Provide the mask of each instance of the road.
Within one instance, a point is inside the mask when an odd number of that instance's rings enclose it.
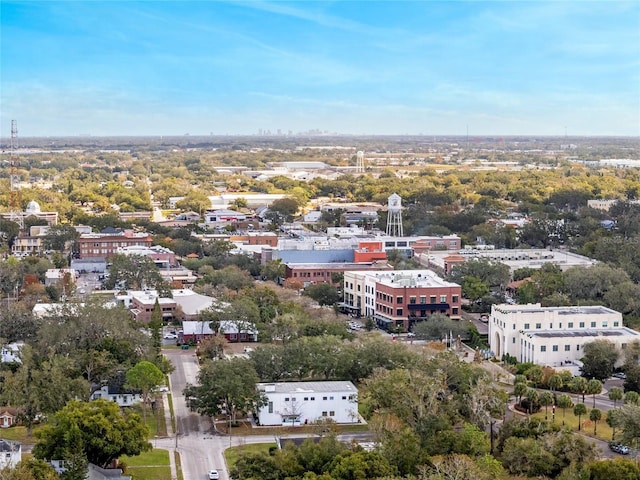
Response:
[[[223,453],[229,447],[247,444],[276,442],[276,438],[273,433],[262,435],[236,436],[219,435],[214,433],[211,422],[206,418],[190,411],[187,406],[182,392],[187,383],[196,384],[199,369],[194,350],[163,349],[163,353],[174,365],[175,369],[170,375],[170,384],[177,429],[177,435],[173,437],[155,439],[155,447],[169,450],[171,456],[176,449],[180,455],[183,477],[190,480],[206,479],[208,471],[213,468],[218,469],[222,480],[229,480]],[[342,434],[338,437],[341,441],[348,442],[353,440],[366,441],[371,441],[371,436],[367,433]],[[296,437],[312,436],[301,434]]]
[[[228,479],[223,456],[224,448],[228,447],[228,437],[213,436],[211,422],[206,418],[189,410],[182,393],[187,383],[196,384],[199,366],[193,349],[187,350],[165,349],[163,352],[176,368],[170,375],[170,381],[176,425],[176,434],[174,438],[164,439],[158,439],[157,443],[160,448],[177,449],[180,455],[182,471],[184,479],[206,479],[208,471],[213,468],[219,469],[222,479]]]

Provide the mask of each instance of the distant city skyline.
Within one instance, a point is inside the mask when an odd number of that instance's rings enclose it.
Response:
[[[260,131],[292,133],[315,131],[354,135],[443,135],[640,136],[640,1],[467,2],[457,1],[373,2],[302,2],[142,1],[138,2],[4,1],[0,3],[0,136],[9,137],[11,120],[17,119],[20,136],[63,136],[258,135]]]

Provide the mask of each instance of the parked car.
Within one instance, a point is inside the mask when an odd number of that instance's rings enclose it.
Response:
[[[626,446],[622,444],[613,442],[609,442],[609,447],[613,452],[618,453],[624,455],[628,455],[629,453],[629,447]]]
[[[164,335],[164,339],[170,340],[171,339],[176,339],[178,338],[176,334],[170,333],[168,333]]]
[[[219,480],[219,473],[217,470],[213,469],[214,470],[210,470],[208,476],[209,480]]]
[[[613,374],[613,377],[621,379],[626,379],[626,374],[623,372],[617,372]]]

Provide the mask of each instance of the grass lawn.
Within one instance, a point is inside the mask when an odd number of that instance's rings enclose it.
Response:
[[[240,446],[229,448],[224,451],[225,458],[227,465],[228,469],[230,469],[234,466],[240,455],[247,453],[262,453],[269,454],[269,447],[275,447],[277,443],[271,442],[273,443],[253,444],[248,444]]]
[[[129,457],[124,455],[119,459],[127,465],[126,473],[132,476],[134,480],[165,480],[171,478],[169,463],[169,453],[167,450],[155,449],[148,452],[145,452],[138,456]]]
[[[146,424],[149,429],[151,439],[156,436],[160,436],[162,437],[167,436],[167,431],[165,417],[165,413],[163,407],[163,402],[161,397],[158,397],[156,404],[156,411],[154,412],[149,405],[147,405],[146,412]],[[131,407],[132,411],[138,414],[143,418],[142,406],[139,403]]]
[[[611,441],[612,437],[612,429],[607,424],[605,420],[606,416],[606,412],[602,412],[602,418],[597,425],[597,434],[595,438],[606,441]],[[581,415],[582,432],[586,435],[594,437],[594,425],[592,421],[589,420],[589,413],[591,409],[587,406],[587,414],[582,416]],[[567,408],[564,418],[564,424],[576,432],[578,429],[578,417],[573,414],[573,408]],[[562,409],[556,408],[555,424],[559,425],[563,425],[563,416]],[[543,419],[545,418],[544,407],[541,411],[531,416]],[[552,417],[551,410],[550,408],[548,416],[550,421]],[[620,430],[618,429],[616,433],[619,434]]]
[[[17,441],[21,443],[33,444],[36,443],[36,438],[34,434],[39,428],[43,428],[39,425],[35,425],[32,430],[32,435],[30,436],[27,435],[27,428],[23,426],[15,426],[8,428],[0,430],[0,438],[3,439],[13,441]]]

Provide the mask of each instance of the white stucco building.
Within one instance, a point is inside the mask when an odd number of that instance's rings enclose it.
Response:
[[[513,305],[504,304],[492,306],[489,322],[489,336],[490,348],[498,359],[505,354],[513,355],[519,362],[529,362],[552,367],[558,367],[578,361],[583,357],[583,348],[585,344],[600,339],[609,341],[622,350],[627,344],[640,340],[640,333],[624,327],[621,313],[603,306],[557,307],[543,307],[539,304]]]
[[[261,383],[257,384],[257,388],[265,395],[267,402],[258,412],[260,425],[277,425],[290,426],[310,424],[322,419],[331,419],[337,423],[358,423],[359,419],[358,408],[358,390],[351,381],[327,381],[325,382],[295,382]]]

